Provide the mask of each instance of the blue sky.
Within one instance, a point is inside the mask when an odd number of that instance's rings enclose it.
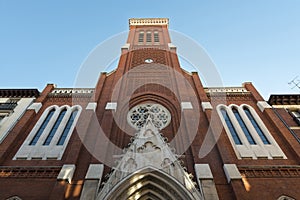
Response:
[[[296,0],[281,1],[277,0],[258,0],[246,1],[234,0],[218,1],[214,0],[208,1],[197,0],[193,1],[160,1],[156,0],[148,1],[137,0],[125,1],[61,1],[55,0],[49,1],[27,0],[0,0],[0,59],[1,75],[0,88],[37,88],[41,91],[47,83],[55,83],[59,87],[72,87],[77,73],[81,65],[90,52],[100,43],[113,35],[128,30],[128,19],[135,17],[168,17],[170,21],[170,29],[178,31],[192,38],[204,47],[216,65],[225,86],[240,86],[243,82],[251,81],[266,99],[272,94],[281,93],[300,93],[296,88],[292,90],[288,82],[298,75],[300,80],[300,1]]]

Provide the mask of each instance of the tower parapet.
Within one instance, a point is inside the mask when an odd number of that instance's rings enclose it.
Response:
[[[140,26],[151,25],[149,26],[156,25],[166,25],[168,28],[169,23],[169,19],[167,18],[133,18],[129,19],[129,26],[135,26],[142,25]]]

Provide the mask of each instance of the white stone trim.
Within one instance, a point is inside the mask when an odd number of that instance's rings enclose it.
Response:
[[[210,102],[203,102],[201,103],[202,109],[205,113],[205,110],[212,110],[213,108]]]
[[[195,164],[195,170],[197,178],[198,179],[213,179],[213,175],[210,168],[209,164]]]
[[[295,126],[291,127],[290,128],[290,129],[295,130],[299,130],[300,128],[300,126],[294,127]]]
[[[38,112],[41,108],[42,107],[42,103],[38,102],[40,103],[34,103],[30,105],[27,109],[28,110],[35,110],[35,113],[39,113]]]
[[[259,101],[258,100],[257,105],[261,112],[265,111],[264,110],[264,109],[268,109],[273,108],[265,101]]]
[[[300,109],[300,105],[272,105],[273,108],[278,108],[293,109]]]
[[[221,120],[226,133],[227,133],[228,139],[229,137],[230,142],[232,145],[236,155],[237,155],[238,159],[241,159],[242,157],[240,153],[241,152],[241,148],[243,148],[242,145],[236,145],[231,135],[229,128],[228,128],[226,123],[221,112],[221,109],[225,109],[226,113],[227,112],[230,119],[230,120],[232,119],[232,115],[230,115],[230,111],[228,107],[225,105],[221,104],[217,106],[217,111]],[[232,121],[233,126],[234,125],[234,121]],[[241,138],[240,138],[242,142],[243,142]],[[237,132],[238,134],[238,131]]]
[[[124,44],[121,48],[121,50],[129,50],[130,46],[130,45],[131,44],[128,43]]]
[[[61,159],[66,148],[69,140],[76,125],[78,119],[82,110],[81,106],[77,105],[71,107],[66,105],[59,107],[56,105],[52,105],[47,108],[43,113],[38,121],[27,137],[18,151],[12,160],[21,159],[25,159],[29,160],[34,159],[40,159],[44,160],[49,159],[55,159],[59,160]],[[43,145],[47,137],[59,116],[60,112],[65,109],[68,109],[64,116],[55,133],[49,145]],[[68,133],[63,145],[57,145],[58,142],[61,136],[68,121],[72,114],[75,110],[79,110]],[[53,108],[55,110],[49,122],[45,128],[42,134],[35,145],[29,145],[35,136],[40,127],[46,118],[48,114]]]
[[[12,196],[12,197],[5,199],[8,200],[22,200],[20,197],[16,196]]]
[[[285,195],[280,196],[277,200],[297,200],[293,198]]]
[[[211,87],[209,88],[204,88],[205,92],[208,93],[235,93],[248,94],[250,93],[246,88],[242,87]]]
[[[129,19],[129,25],[131,26],[144,25],[142,26],[148,25],[146,26],[157,25],[167,25],[167,27],[169,23],[169,19],[167,18],[133,18]]]
[[[95,112],[97,107],[97,103],[95,102],[91,102],[87,104],[89,105],[86,106],[86,110],[93,110]]]
[[[0,98],[0,103],[6,103],[9,99],[10,98]]]
[[[185,110],[189,109],[193,109],[192,103],[190,102],[181,102],[181,107],[182,111]]]
[[[86,174],[85,179],[96,179],[100,180],[103,174],[104,169],[104,165],[102,164],[90,164],[88,170]]]
[[[217,200],[219,199],[215,184],[213,179],[213,175],[210,168],[209,164],[195,164],[195,171],[197,179],[197,182],[200,190],[203,195],[205,200]]]
[[[247,116],[247,119],[245,119],[247,123],[246,122],[247,127],[251,129],[251,131],[250,131],[255,140],[259,146],[268,152],[270,154],[267,156],[269,159],[276,158],[280,158],[287,159],[286,155],[283,152],[275,140],[270,132],[254,109],[250,106],[246,104],[242,104],[241,107],[247,107],[259,126],[267,139],[269,140],[270,144],[263,144],[263,143],[258,134],[252,134],[253,133],[257,131],[255,129],[248,118]]]
[[[223,167],[223,169],[225,173],[228,183],[232,182],[230,181],[233,180],[237,180],[242,179],[242,177],[236,165],[237,164],[224,164]]]
[[[168,46],[170,50],[176,50],[177,49],[176,45],[175,45],[172,43],[168,43]]]
[[[22,98],[17,102],[17,106],[13,109],[13,112],[8,112],[6,117],[0,121],[0,143],[2,143],[2,142],[13,128],[25,113],[28,107],[33,102],[35,98]],[[0,98],[1,102],[4,103],[8,101],[10,99],[8,98]]]
[[[232,104],[228,106],[221,104],[217,106],[217,111],[223,124],[224,128],[231,143],[238,158],[239,159],[248,158],[257,159],[261,158],[270,159],[276,159],[280,158],[285,159],[287,158],[275,140],[254,109],[250,106],[246,104],[239,105]],[[235,144],[235,143],[225,121],[221,112],[221,109],[225,109],[231,122],[233,125],[242,143],[241,145]],[[250,144],[232,111],[233,108],[237,109],[240,115],[256,144]],[[244,110],[244,108],[248,108],[251,114],[270,143],[271,144],[264,144],[260,137],[256,131]]]
[[[76,167],[74,164],[64,164],[57,177],[57,180],[65,180],[69,182],[67,183],[71,183]]]
[[[94,89],[90,88],[72,88],[74,89],[70,88],[57,88],[53,90],[52,90],[50,94],[90,94],[94,93]]]
[[[115,102],[107,102],[105,109],[108,110],[115,110],[116,112],[117,107],[117,103]]]

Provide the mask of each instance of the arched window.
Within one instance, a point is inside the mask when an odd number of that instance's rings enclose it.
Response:
[[[243,109],[245,112],[250,121],[255,129],[259,136],[265,145],[266,144],[270,144],[269,140],[267,138],[256,121],[250,111],[247,107],[243,107]]]
[[[228,115],[227,111],[223,108],[222,107],[221,112],[222,114],[226,124],[228,128],[235,143],[236,144],[241,145],[242,143],[236,131],[236,130],[233,125]]]
[[[142,30],[139,34],[138,42],[140,43],[144,42],[144,33]]]
[[[29,145],[35,145],[39,139],[45,129],[53,115],[55,111],[55,109],[51,109],[48,113],[47,117],[45,119],[40,127],[31,141]]]
[[[61,122],[67,111],[66,107],[65,109],[62,110],[59,115],[56,121],[47,137],[43,145],[49,145],[58,128],[61,123]]]
[[[17,196],[13,196],[13,197],[8,198],[5,200],[23,200],[21,198]]]
[[[60,138],[57,144],[58,145],[63,145],[67,137],[69,132],[70,132],[71,127],[78,112],[78,110],[74,110],[71,115],[66,125]]]
[[[146,42],[149,43],[152,41],[152,36],[151,32],[147,32],[146,35]]]
[[[293,198],[285,195],[283,195],[281,196],[276,200],[296,200]]]
[[[21,160],[42,159],[40,160],[54,159],[59,160],[61,159],[66,148],[72,132],[79,117],[80,113],[82,109],[80,105],[75,105],[71,107],[68,105],[59,106],[55,105],[52,105],[45,110],[36,124],[31,131],[18,151],[13,159],[16,160],[20,159]]]
[[[251,145],[255,145],[256,143],[249,131],[246,125],[245,124],[245,123],[241,117],[237,109],[236,108],[232,108],[232,110],[240,126],[248,141]]]
[[[221,104],[217,106],[217,111],[221,119],[225,129],[226,133],[230,139],[231,144],[233,147],[238,159],[249,158],[257,159],[259,158],[278,159],[278,158],[287,159],[284,153],[276,142],[267,128],[256,112],[254,108],[246,104],[243,104],[239,106],[234,104],[228,105]]]
[[[157,42],[158,44],[159,40],[159,34],[156,30],[154,33],[154,42]]]

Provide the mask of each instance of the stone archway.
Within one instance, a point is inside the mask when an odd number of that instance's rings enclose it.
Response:
[[[185,187],[170,175],[161,170],[156,169],[152,167],[148,167],[143,169],[142,169],[135,172],[130,175],[114,186],[104,197],[98,196],[96,200],[103,200],[112,200],[116,199],[121,200],[142,200],[151,199],[155,200],[168,199],[179,199],[188,200],[199,199],[195,197],[192,191]]]

